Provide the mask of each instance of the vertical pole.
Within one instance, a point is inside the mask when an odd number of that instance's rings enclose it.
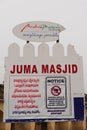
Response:
[[[35,130],[41,130],[41,124],[42,123],[39,122],[35,123]]]
[[[24,129],[23,124],[24,123],[12,123],[11,125],[11,129],[9,130],[24,130],[23,127]]]
[[[72,130],[84,130],[83,121],[72,121]]]
[[[11,130],[15,130],[15,123],[11,123]]]
[[[46,122],[42,122],[41,125],[41,130],[47,130],[47,123]]]
[[[59,37],[58,35],[58,40],[56,40],[56,43],[59,43]]]
[[[48,122],[47,125],[47,130],[55,130],[55,122]]]
[[[71,130],[71,122],[57,122],[55,128],[55,130]],[[72,130],[74,130],[73,128]],[[78,129],[77,128],[77,130],[78,130]]]
[[[31,122],[27,123],[24,123],[24,129],[22,130],[35,130],[35,122]]]
[[[5,130],[11,130],[11,123],[4,123],[5,125]]]

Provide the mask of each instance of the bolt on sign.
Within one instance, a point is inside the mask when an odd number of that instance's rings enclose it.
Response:
[[[44,121],[55,121],[80,120],[84,120],[84,92],[83,73],[82,56],[79,56],[72,45],[68,45],[67,50],[67,56],[64,55],[64,46],[60,43],[55,43],[52,49],[53,53],[52,54],[54,55],[50,56],[49,53],[49,46],[45,43],[41,43],[38,48],[38,56],[34,56],[35,49],[33,45],[34,44],[28,43],[30,44],[25,44],[23,48],[23,56],[20,56],[20,50],[19,46],[15,43],[14,43],[9,46],[8,51],[8,55],[5,59],[5,79],[4,100],[5,98],[4,107],[4,122],[17,122]],[[33,34],[33,32],[34,28],[38,30],[38,28],[42,27],[41,25],[46,23],[42,22],[38,24],[34,22],[35,23],[29,23],[27,27],[29,27],[26,29],[31,29]],[[23,32],[26,28],[25,24],[21,24],[21,27],[17,29]],[[52,28],[54,31],[54,24],[50,26],[47,21],[47,28],[46,28],[48,31],[48,27]],[[41,39],[40,38],[37,42],[40,40],[45,41]],[[30,41],[30,37],[29,39],[25,39]],[[40,34],[40,29],[39,32]]]

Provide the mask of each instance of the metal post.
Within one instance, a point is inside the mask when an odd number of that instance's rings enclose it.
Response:
[[[58,40],[56,40],[56,43],[59,43],[59,34],[58,36]]]

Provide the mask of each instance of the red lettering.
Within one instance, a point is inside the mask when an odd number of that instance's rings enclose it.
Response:
[[[54,65],[51,65],[50,69],[50,73],[55,73],[55,69]]]
[[[38,73],[36,65],[33,65],[32,72],[33,73]]]
[[[33,26],[29,24],[25,25],[21,30],[22,33],[26,28],[38,28],[36,29],[41,28],[43,28],[41,26],[37,25],[33,25]]]
[[[67,73],[68,69],[67,68],[67,64],[65,64],[65,67],[63,71],[62,69],[63,73]]]
[[[30,29],[30,24],[28,24],[24,26],[21,30],[22,33],[28,26]]]
[[[71,65],[69,63],[68,68],[69,73],[71,73]]]
[[[26,73],[26,74],[31,72],[30,69],[31,71],[31,66],[29,65],[24,65],[24,73]]]
[[[61,73],[62,69],[61,71],[61,65],[59,64],[57,64],[56,68],[57,68],[56,72],[59,73]]]
[[[16,73],[20,74],[25,73],[23,74],[34,73],[38,73],[36,65],[31,65],[33,66],[29,65],[13,65],[12,71],[11,69],[10,72],[12,74]]]
[[[72,67],[72,73],[77,73],[78,69],[77,65],[75,64],[73,64]]]
[[[47,65],[42,65],[42,73],[48,73],[49,71],[49,66]]]
[[[22,65],[17,65],[17,73],[20,73],[18,74],[22,73]]]
[[[15,65],[13,65],[13,69],[9,72],[13,74],[14,72],[15,74]]]

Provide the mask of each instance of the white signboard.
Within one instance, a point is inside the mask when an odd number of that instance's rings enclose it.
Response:
[[[27,41],[40,42],[45,42],[54,41],[58,40],[59,36],[59,33],[65,29],[62,25],[50,22],[42,21],[31,21],[33,22],[28,22],[17,25],[13,30],[14,35],[17,36],[17,37]]]
[[[46,85],[47,89],[46,87],[47,93],[47,108],[62,108],[60,109],[68,107],[67,106],[67,93],[70,93],[70,91],[69,92],[66,90],[70,90],[69,83],[68,85],[67,83],[69,76],[66,80],[66,77],[61,77],[63,76],[59,77],[61,76],[57,77],[47,77],[46,80]]]
[[[55,92],[51,93],[49,89],[49,91],[47,90],[48,92],[45,91],[46,87],[42,80],[47,80],[46,76],[17,76],[13,75],[15,76],[10,76],[9,96],[9,100],[8,113],[10,118],[14,118],[15,120],[15,117],[19,119],[23,118],[23,117],[27,116],[26,118],[34,119],[45,118],[50,116],[49,120],[50,119],[55,117],[56,119],[59,113],[59,117],[66,115],[67,116],[71,116],[72,112],[71,109],[72,107],[70,97],[71,97],[69,94],[69,99],[68,99],[67,98],[67,94],[65,98],[65,92],[66,91],[61,88],[61,92],[60,96],[52,94],[55,93],[57,92]],[[57,109],[56,114],[55,116],[55,109]],[[42,90],[42,86],[44,87],[43,92]],[[51,90],[52,91],[58,90],[56,88],[55,90]],[[67,104],[67,99],[68,101],[68,103]],[[53,78],[55,77],[50,77]],[[47,96],[47,98],[45,97]],[[46,103],[47,101],[47,105]],[[46,101],[45,99],[46,98]],[[58,110],[59,109],[61,110]]]
[[[64,51],[63,45],[59,43],[59,44],[56,43],[53,48],[53,55],[49,57],[48,49],[48,45],[46,44],[41,44],[38,49],[38,54],[37,58],[34,54],[34,48],[32,44],[26,44],[23,49],[23,55],[21,58],[19,51],[19,47],[18,45],[14,43],[9,48],[8,57],[5,58],[5,82],[4,97],[5,101],[4,106],[4,121],[7,122],[12,122],[39,121],[48,121],[53,120],[57,121],[66,120],[84,120],[84,97],[83,78],[82,57],[76,54],[75,50],[74,50],[73,46],[69,45],[68,46],[67,52],[67,56],[64,56],[64,54],[63,49]]]

